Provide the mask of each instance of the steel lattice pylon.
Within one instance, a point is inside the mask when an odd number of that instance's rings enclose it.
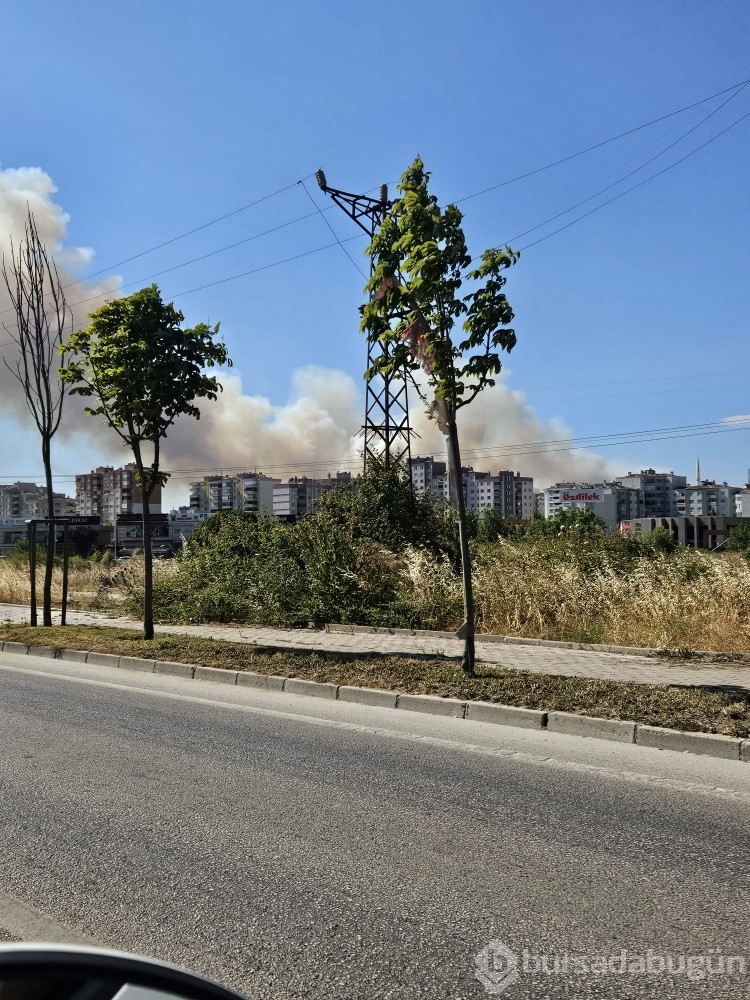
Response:
[[[366,471],[370,462],[382,462],[387,466],[400,465],[407,474],[411,475],[411,430],[409,422],[407,382],[402,373],[387,375],[377,374],[366,382],[365,418],[362,430],[364,438],[364,466]],[[385,185],[380,188],[380,196],[377,200],[366,195],[358,195],[328,187],[323,170],[317,170],[316,177],[319,187],[365,232],[372,241],[390,206]],[[371,370],[377,360],[389,356],[389,346],[367,337],[367,370]]]

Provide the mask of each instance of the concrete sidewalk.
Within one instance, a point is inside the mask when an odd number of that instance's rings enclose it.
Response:
[[[484,642],[478,637],[476,655],[479,663],[547,674],[644,683],[725,688],[750,693],[750,665],[742,666],[707,663],[703,665],[665,660],[652,656],[507,642]],[[197,625],[156,625],[157,633],[195,635],[227,641],[300,650],[336,651],[357,654],[376,653],[407,656],[416,654],[460,657],[464,642],[451,636],[441,636],[428,633],[400,634],[311,630],[201,624]],[[69,625],[98,625],[132,629],[141,626],[139,621],[97,613],[68,611],[67,619]],[[0,604],[0,622],[29,623],[29,609],[23,606]],[[60,612],[53,612],[53,621],[59,624]]]

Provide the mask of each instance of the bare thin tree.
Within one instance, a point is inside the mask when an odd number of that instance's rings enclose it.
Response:
[[[60,350],[67,325],[72,326],[72,314],[67,304],[57,268],[40,237],[32,211],[27,207],[25,234],[16,249],[11,241],[10,261],[3,255],[1,272],[15,313],[15,323],[2,325],[19,350],[15,365],[2,360],[20,384],[28,407],[41,437],[47,499],[47,517],[52,518],[54,514],[54,502],[51,460],[51,441],[60,425],[65,389],[57,372],[63,361]],[[43,596],[43,625],[52,626],[51,598],[54,551],[54,530],[50,523],[47,535],[46,557]]]

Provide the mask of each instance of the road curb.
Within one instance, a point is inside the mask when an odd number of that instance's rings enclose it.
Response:
[[[661,749],[689,752],[735,760],[741,760],[740,754],[743,742],[742,738],[735,738],[710,734],[675,731],[657,727],[643,725],[638,727],[638,745]]]
[[[336,700],[338,693],[338,686],[330,683],[322,683],[304,679],[294,678],[286,678],[284,684],[283,689],[284,693]]]
[[[396,707],[398,709],[463,719],[466,711],[466,702],[450,698],[442,698],[437,696],[416,694],[403,694],[399,692],[397,696]]]
[[[168,661],[156,661],[153,672],[157,674],[163,674],[189,678],[193,680],[196,668],[195,665]]]
[[[119,655],[96,652],[88,652],[86,662],[89,664],[104,666],[119,667],[121,657]]]
[[[166,661],[158,661],[101,653],[33,646],[12,642],[2,642],[2,650],[6,652],[46,656],[67,661],[114,667],[208,682],[250,687],[257,689],[365,705],[520,728],[530,728],[553,734],[587,737],[638,745],[647,748],[703,755],[750,763],[750,739],[694,732],[687,732],[640,724],[633,721],[605,719],[562,712],[537,710],[480,701],[466,701],[429,695],[403,693],[391,690],[332,684],[298,678],[230,670]],[[37,648],[50,651],[36,654]]]
[[[552,710],[548,714],[547,729],[551,732],[556,732],[568,735],[590,737],[631,744],[636,742],[638,726],[633,722],[584,716]]]
[[[395,709],[398,696],[397,692],[383,689],[373,689],[354,686],[341,685],[338,692],[338,700],[358,704]]]
[[[263,690],[276,691],[283,691],[286,677],[275,675],[267,675],[245,671],[238,672],[236,682],[237,686],[247,686]]]
[[[4,641],[2,645],[2,650],[6,652],[15,653],[24,655],[28,654],[29,645],[11,641]]]
[[[504,705],[479,701],[467,701],[466,706],[465,718],[469,720],[523,728],[530,728],[539,730],[546,729],[548,713],[544,711]]]
[[[193,679],[202,681],[206,681],[236,685],[238,672],[214,667],[197,665],[194,669]]]

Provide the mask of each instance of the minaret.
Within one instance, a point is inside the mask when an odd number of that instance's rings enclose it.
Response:
[[[700,463],[699,456],[697,453],[696,460],[696,485],[701,485],[700,467]]]

